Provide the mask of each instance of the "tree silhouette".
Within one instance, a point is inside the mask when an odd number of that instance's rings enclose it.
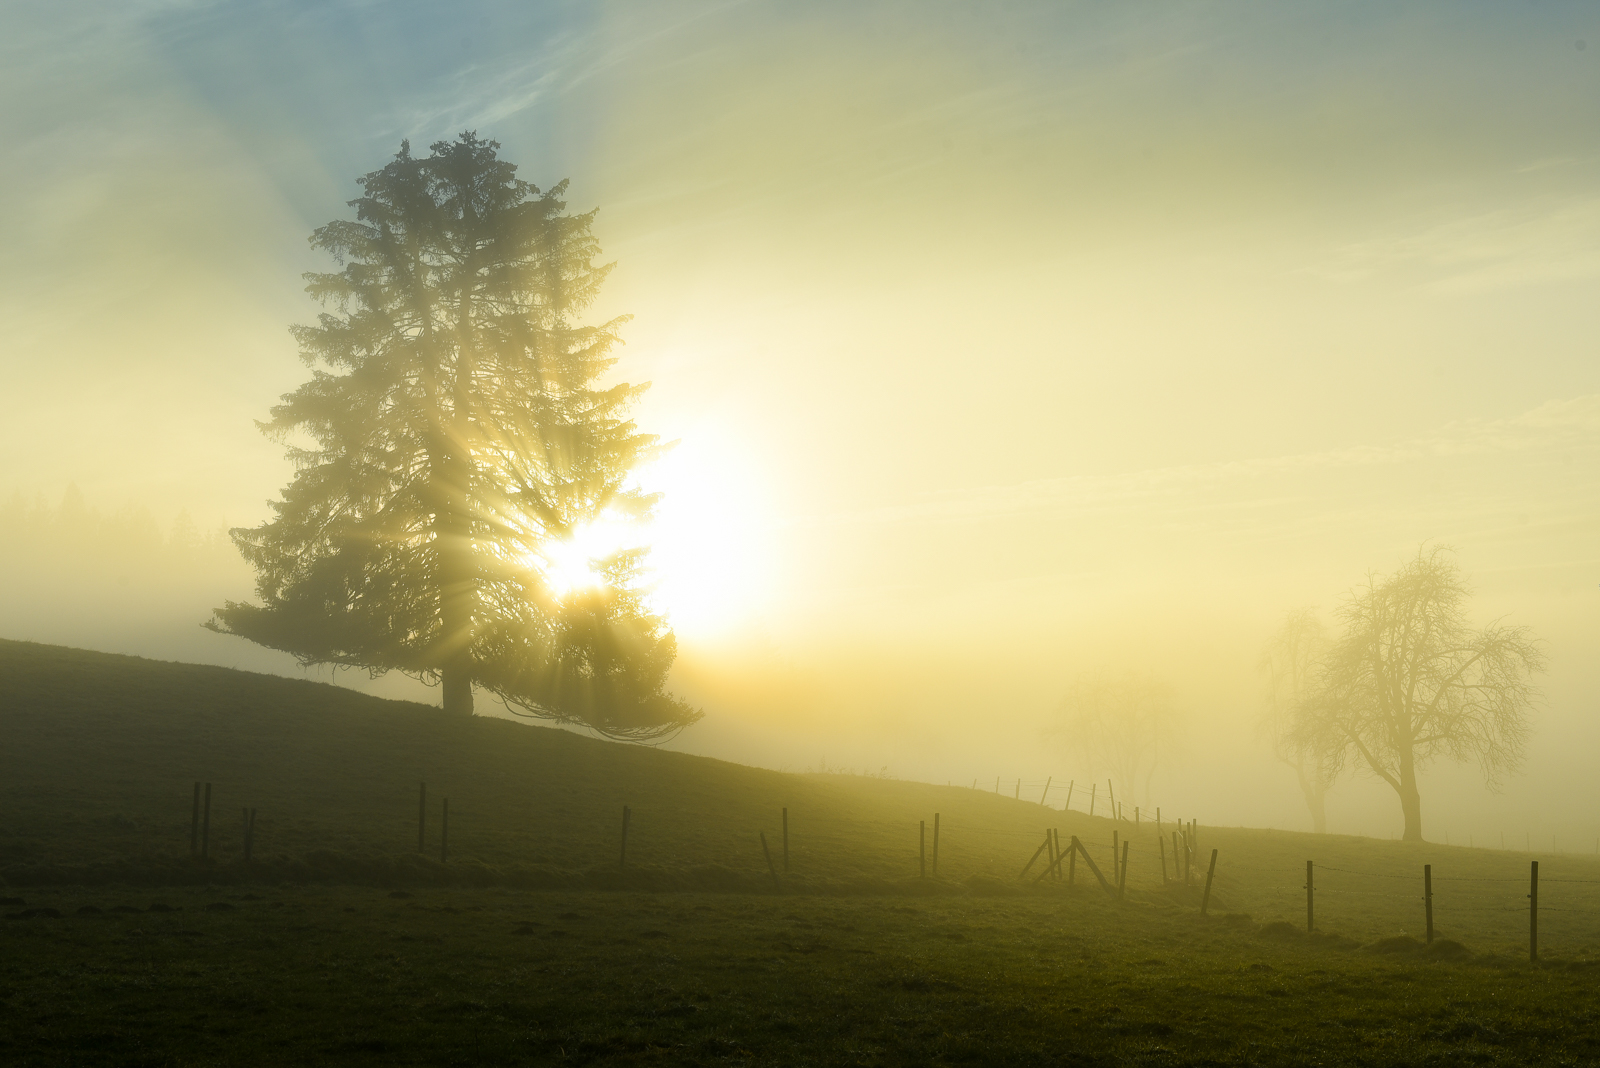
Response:
[[[1177,727],[1168,686],[1133,672],[1114,677],[1082,677],[1071,686],[1058,708],[1062,718],[1048,734],[1093,764],[1110,771],[1118,782],[1124,784],[1124,800],[1131,802],[1148,799],[1151,779],[1159,761],[1163,742],[1170,743]]]
[[[1477,761],[1489,786],[1520,764],[1530,732],[1530,713],[1537,695],[1530,678],[1543,668],[1544,656],[1526,628],[1495,625],[1476,631],[1467,625],[1463,605],[1469,593],[1455,564],[1438,548],[1420,552],[1386,579],[1370,578],[1339,612],[1345,631],[1326,656],[1315,688],[1296,710],[1295,744],[1322,757],[1326,774],[1335,775],[1351,762],[1365,767],[1396,790],[1404,814],[1404,840],[1422,841],[1419,770],[1438,756]]]
[[[288,449],[298,471],[262,527],[232,531],[241,552],[257,568],[260,605],[229,603],[207,625],[293,654],[302,662],[401,671],[442,685],[445,710],[470,713],[476,684],[524,714],[586,726],[610,736],[646,740],[680,729],[701,715],[663,690],[676,643],[636,590],[642,552],[605,550],[581,569],[594,580],[571,583],[569,558],[598,522],[644,517],[655,499],[628,486],[629,471],[656,446],[624,414],[645,386],[599,386],[624,318],[588,327],[574,322],[607,277],[588,215],[565,214],[565,181],[542,193],[497,156],[498,144],[468,132],[416,159],[405,142],[389,165],[362,178],[355,221],[335,221],[315,231],[310,243],[336,257],[342,271],[307,275],[307,292],[327,307],[316,325],[291,328],[314,376],[275,407],[263,430],[280,441],[299,434],[316,445]]]
[[[1328,766],[1316,753],[1305,748],[1305,741],[1295,732],[1295,711],[1312,691],[1328,642],[1325,628],[1312,609],[1306,608],[1290,613],[1265,645],[1257,667],[1266,678],[1265,709],[1259,728],[1271,743],[1276,757],[1294,770],[1312,819],[1315,833],[1326,833],[1325,793],[1331,783]]]

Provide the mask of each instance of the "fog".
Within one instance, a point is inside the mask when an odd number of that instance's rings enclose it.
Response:
[[[0,202],[0,350],[7,401],[0,450],[0,636],[327,679],[391,696],[438,697],[408,679],[300,670],[292,658],[199,628],[218,604],[250,597],[254,577],[220,532],[261,522],[293,470],[253,423],[308,374],[285,327],[315,315],[299,275],[328,266],[305,243],[408,138],[418,147],[475,128],[541,188],[565,178],[616,267],[593,318],[632,313],[618,376],[651,383],[637,422],[680,445],[639,477],[666,495],[651,532],[658,599],[680,638],[673,688],[707,713],[671,747],[787,770],[834,768],[939,782],[1103,781],[1109,773],[1062,741],[1059,703],[1076,681],[1134,673],[1166,686],[1178,726],[1140,802],[1204,823],[1309,828],[1294,777],[1259,736],[1261,645],[1288,611],[1312,605],[1328,621],[1352,588],[1430,545],[1449,545],[1474,588],[1472,618],[1529,625],[1550,662],[1526,767],[1491,794],[1471,766],[1434,765],[1422,782],[1428,838],[1600,851],[1600,815],[1585,812],[1600,640],[1600,366],[1594,358],[1600,217],[1600,19],[1588,6],[1213,4],[1154,13],[1121,5],[802,4],[255,4],[13,4],[0,72],[9,160]],[[1389,837],[1400,829],[1392,790],[1356,776],[1329,793],[1329,830]]]

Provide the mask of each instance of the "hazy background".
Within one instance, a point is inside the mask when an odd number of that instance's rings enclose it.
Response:
[[[1167,681],[1187,725],[1141,801],[1208,822],[1309,827],[1293,776],[1257,738],[1260,644],[1286,611],[1308,604],[1330,613],[1369,569],[1389,570],[1424,542],[1454,545],[1477,590],[1475,615],[1527,623],[1546,639],[1552,666],[1527,772],[1488,795],[1470,769],[1437,768],[1423,784],[1427,837],[1600,850],[1591,757],[1600,743],[1600,546],[1600,14],[1591,4],[534,3],[4,2],[0,44],[0,322],[0,635],[299,675],[292,659],[199,629],[213,605],[250,595],[253,578],[218,530],[260,522],[291,468],[251,422],[306,376],[285,326],[315,314],[298,275],[325,266],[305,243],[396,150],[477,129],[540,187],[570,176],[572,210],[601,209],[594,229],[618,266],[596,315],[634,313],[619,375],[654,382],[638,422],[682,445],[643,478],[668,494],[654,530],[659,595],[682,641],[674,687],[708,712],[674,747],[775,767],[843,767],[936,781],[1105,776],[1044,739],[1065,688],[1083,674],[1135,670]],[[1358,778],[1329,795],[1330,830],[1388,835],[1400,827],[1392,791]],[[415,685],[346,672],[337,681],[402,696]]]

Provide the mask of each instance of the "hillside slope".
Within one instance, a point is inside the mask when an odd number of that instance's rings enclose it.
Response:
[[[1169,834],[970,789],[854,776],[781,773],[492,718],[447,718],[437,707],[383,700],[315,682],[0,640],[0,877],[15,885],[70,882],[203,882],[288,878],[370,883],[493,883],[528,886],[772,889],[758,835],[764,831],[787,891],[954,892],[976,875],[1012,884],[1049,826],[1080,837],[1109,876],[1113,835],[1130,842],[1129,897],[1196,908],[1211,848],[1220,851],[1212,908],[1305,924],[1304,863],[1317,862],[1317,926],[1361,939],[1422,931],[1422,865],[1433,865],[1436,925],[1443,934],[1513,947],[1526,936],[1529,854],[1201,825],[1193,883],[1177,884]],[[1541,889],[1543,937],[1576,949],[1600,945],[1600,857],[1544,856]],[[211,860],[201,865],[188,859],[192,782],[213,783]],[[940,814],[939,879],[918,880],[919,821],[927,822],[931,860],[934,813]],[[254,867],[240,865],[243,805],[258,809]],[[450,863],[438,863],[440,800],[450,798]],[[418,783],[428,783],[427,846],[417,853]],[[618,871],[623,805],[632,808],[627,871]],[[790,868],[783,874],[780,830],[782,809],[789,809]]]

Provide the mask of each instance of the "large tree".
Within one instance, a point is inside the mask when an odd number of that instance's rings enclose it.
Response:
[[[1257,665],[1266,681],[1264,713],[1259,727],[1272,746],[1277,759],[1294,769],[1317,834],[1326,832],[1325,796],[1331,770],[1295,731],[1295,711],[1312,692],[1328,641],[1326,629],[1310,607],[1291,612],[1268,640]]]
[[[445,710],[471,713],[475,684],[524,714],[586,726],[609,736],[646,739],[682,728],[700,715],[662,688],[676,648],[662,621],[645,609],[637,585],[642,553],[610,547],[572,573],[571,557],[598,525],[646,516],[654,500],[630,485],[630,472],[656,445],[625,416],[643,386],[601,385],[624,318],[589,326],[576,321],[607,275],[588,214],[565,213],[565,181],[544,192],[515,177],[515,166],[498,158],[498,144],[467,133],[414,158],[407,143],[387,166],[363,177],[354,218],[316,229],[310,243],[335,257],[342,271],[307,275],[307,292],[326,307],[316,325],[292,327],[313,377],[274,408],[264,431],[289,443],[297,474],[263,526],[232,532],[243,554],[257,568],[260,605],[228,603],[209,625],[295,655],[302,662],[399,671],[442,685]]]
[[[1396,790],[1403,814],[1405,841],[1422,841],[1419,772],[1437,757],[1476,761],[1491,789],[1521,762],[1530,732],[1530,712],[1538,696],[1531,679],[1543,666],[1545,656],[1526,628],[1496,624],[1477,630],[1468,624],[1464,606],[1470,592],[1445,549],[1424,550],[1386,578],[1370,577],[1339,612],[1345,630],[1326,655],[1316,685],[1296,711],[1295,742],[1322,757],[1326,774],[1336,774],[1350,763],[1366,769]]]

